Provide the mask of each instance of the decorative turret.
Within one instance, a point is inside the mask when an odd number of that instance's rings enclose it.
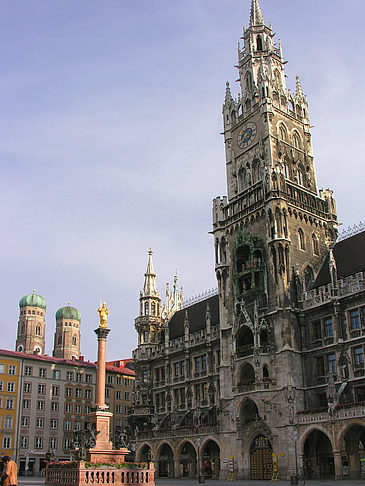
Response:
[[[161,298],[156,286],[156,276],[153,265],[152,257],[153,251],[150,249],[148,253],[149,255],[143,290],[140,293],[140,315],[135,321],[135,326],[139,336],[139,344],[144,345],[158,342],[158,336],[161,326]]]
[[[18,329],[16,343],[16,351],[24,352],[31,354],[35,353],[40,354],[44,354],[45,346],[45,321],[46,303],[44,298],[37,294],[36,294],[34,289],[32,293],[26,295],[19,300],[20,314],[18,324]]]
[[[68,305],[57,310],[55,315],[56,323],[56,327],[54,339],[54,343],[53,356],[58,358],[71,359],[74,357],[78,358],[80,355],[80,330],[81,314],[77,308],[70,306],[69,302]]]
[[[251,6],[250,19],[250,26],[259,26],[264,25],[264,19],[262,14],[260,5],[258,0],[252,0]]]

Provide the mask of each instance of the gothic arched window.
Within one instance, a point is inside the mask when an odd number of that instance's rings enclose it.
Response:
[[[258,51],[262,51],[263,50],[262,39],[260,35],[258,35],[257,38],[257,49]]]
[[[294,132],[293,135],[293,144],[296,149],[300,149],[301,145],[300,141],[300,137],[297,132]]]
[[[246,87],[249,92],[253,91],[252,90],[252,76],[250,72],[247,72],[246,75]]]
[[[77,343],[77,338],[74,336],[72,339],[72,345],[74,345],[74,347]]]
[[[156,313],[156,306],[154,302],[152,302],[151,307],[151,314],[153,317]]]
[[[280,140],[284,141],[286,142],[288,138],[287,133],[286,127],[282,124],[281,124],[279,128],[279,136]]]
[[[144,311],[145,316],[148,316],[149,314],[149,307],[148,302],[145,302],[144,309],[145,313]]]
[[[299,229],[298,232],[298,241],[299,249],[304,250],[305,250],[305,239],[304,234],[302,229]]]
[[[313,254],[315,255],[319,255],[319,245],[317,236],[314,234],[313,233],[312,238]]]
[[[298,169],[297,174],[297,183],[302,186],[304,185],[304,178],[303,173],[301,169]]]
[[[40,326],[36,326],[36,330],[35,331],[36,335],[40,335],[41,333]]]
[[[59,335],[58,337],[57,344],[60,345],[62,344],[62,335]]]

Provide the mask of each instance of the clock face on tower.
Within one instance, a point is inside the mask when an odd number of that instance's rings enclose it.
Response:
[[[243,129],[241,129],[238,135],[237,143],[240,148],[244,148],[246,147],[254,141],[256,134],[256,125],[253,123],[247,123]]]

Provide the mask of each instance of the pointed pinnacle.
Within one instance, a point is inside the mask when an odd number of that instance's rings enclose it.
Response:
[[[296,77],[296,97],[300,98],[304,98],[304,95],[300,81],[298,74]]]
[[[227,80],[226,85],[225,100],[225,104],[230,104],[233,100],[231,93],[230,88],[229,82]]]
[[[264,20],[259,2],[259,0],[252,0],[251,6],[250,19],[250,24],[251,26],[255,26],[264,25]]]

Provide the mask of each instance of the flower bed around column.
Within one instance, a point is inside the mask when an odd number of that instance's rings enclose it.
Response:
[[[104,462],[100,462],[96,463],[83,461],[72,461],[70,462],[62,461],[58,462],[49,463],[46,469],[46,479],[45,484],[48,486],[89,486],[95,484],[115,485],[154,486],[154,468],[153,463],[132,463],[124,462],[120,463]]]

